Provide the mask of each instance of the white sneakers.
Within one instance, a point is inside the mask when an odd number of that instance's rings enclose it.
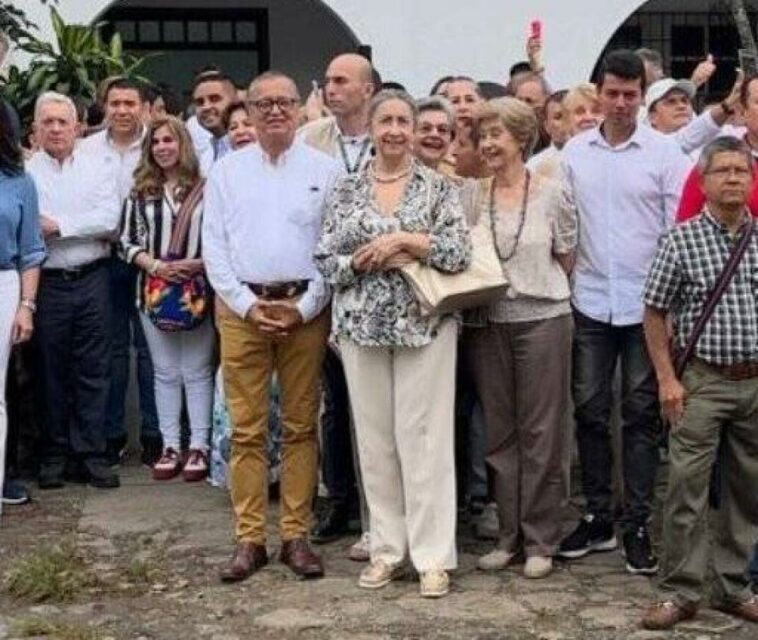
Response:
[[[478,559],[477,565],[480,570],[489,571],[495,571],[504,569],[514,558],[515,554],[500,549],[496,549]],[[526,559],[523,572],[524,577],[534,579],[543,578],[550,574],[552,570],[552,557],[531,556]]]
[[[532,556],[527,558],[523,572],[524,577],[532,579],[536,579],[543,578],[550,574],[552,570],[552,557]]]
[[[447,571],[436,568],[420,573],[420,596],[426,598],[439,598],[445,595],[449,592],[450,581]]]
[[[401,578],[406,572],[406,564],[391,565],[381,560],[377,560],[369,565],[361,572],[358,583],[359,587],[373,590],[383,588],[393,580]],[[449,574],[444,570],[437,567],[420,573],[420,596],[426,598],[439,598],[449,593],[450,583]]]
[[[494,549],[494,550],[478,559],[477,566],[480,570],[488,571],[503,570],[511,561],[514,557],[516,555],[501,549]]]

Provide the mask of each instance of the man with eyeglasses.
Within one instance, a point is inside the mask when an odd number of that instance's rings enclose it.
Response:
[[[295,139],[300,96],[292,79],[278,72],[266,72],[251,82],[248,95],[251,116],[259,141],[221,159],[212,170],[206,189],[203,231],[204,255],[208,276],[223,305],[218,309],[217,319],[221,340],[221,361],[228,407],[234,425],[230,466],[231,496],[236,518],[237,546],[230,566],[221,574],[222,581],[243,581],[266,564],[267,437],[270,382],[276,372],[282,391],[283,449],[280,528],[282,543],[280,559],[300,577],[322,577],[323,565],[307,541],[317,476],[318,448],[316,429],[320,399],[320,376],[330,328],[328,305],[331,293],[311,259],[320,235],[323,210],[338,169],[333,159]]]
[[[322,454],[322,478],[328,494],[310,538],[316,543],[329,543],[348,534],[351,517],[360,501],[363,534],[358,542],[349,550],[349,558],[358,561],[369,560],[368,518],[365,502],[361,497],[360,477],[350,424],[349,401],[343,367],[335,345],[330,345],[326,357],[324,371],[325,390],[321,432]],[[298,138],[307,144],[335,158],[342,174],[352,174],[363,170],[373,156],[373,149],[368,133],[368,105],[375,91],[372,65],[368,59],[355,53],[337,55],[327,67],[323,92],[326,104],[332,115],[306,124],[298,131]]]
[[[663,518],[660,600],[644,615],[643,626],[649,629],[666,629],[694,616],[705,591],[705,577],[712,559],[715,579],[711,593],[714,607],[758,624],[758,596],[752,594],[746,569],[758,531],[758,334],[758,235],[746,205],[754,185],[753,162],[749,148],[735,137],[721,137],[706,146],[699,163],[706,203],[700,215],[670,231],[661,243],[648,276],[644,297],[646,306],[644,322],[647,345],[658,378],[660,403],[671,425],[669,437],[669,478]],[[667,316],[672,313],[677,331],[675,346],[682,353],[735,247],[749,233],[748,247],[697,342],[680,380],[674,370],[668,337]],[[720,507],[713,515],[714,527],[708,527],[708,484],[721,440],[722,482]]]

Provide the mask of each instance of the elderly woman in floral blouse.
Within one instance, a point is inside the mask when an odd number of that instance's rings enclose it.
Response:
[[[445,273],[464,271],[470,260],[470,240],[457,193],[445,178],[414,160],[412,148],[417,116],[414,101],[405,92],[383,91],[375,96],[370,107],[370,132],[377,156],[364,172],[345,177],[334,187],[315,261],[334,287],[333,328],[344,364],[355,422],[360,463],[370,515],[371,563],[360,575],[359,587],[379,589],[403,572],[407,554],[421,576],[421,596],[440,597],[449,591],[448,571],[456,566],[455,532],[456,522],[453,416],[457,324],[453,316],[422,317],[417,300],[397,267],[414,260]]]

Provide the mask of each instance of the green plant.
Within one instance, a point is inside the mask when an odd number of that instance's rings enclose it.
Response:
[[[5,575],[4,590],[14,597],[37,602],[67,602],[73,600],[81,591],[95,584],[95,579],[88,571],[83,559],[72,542],[65,541],[59,545],[29,555],[17,560]]]
[[[95,631],[87,627],[66,623],[52,622],[38,618],[30,618],[17,621],[13,624],[14,632],[18,637],[25,638],[30,638],[47,637],[53,640],[95,640],[99,637]]]
[[[25,122],[31,118],[34,102],[40,93],[52,90],[88,101],[95,100],[98,87],[103,80],[114,75],[126,76],[142,82],[148,81],[139,75],[139,69],[147,59],[124,52],[121,37],[117,32],[106,42],[100,34],[104,23],[94,25],[66,24],[56,9],[51,7],[51,20],[55,37],[54,43],[44,41],[38,38],[28,30],[17,42],[17,47],[32,57],[31,64],[24,70],[12,65],[1,89],[3,96],[13,104]]]

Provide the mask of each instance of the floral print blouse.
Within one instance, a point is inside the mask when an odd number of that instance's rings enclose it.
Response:
[[[324,276],[334,287],[333,312],[333,333],[338,338],[345,338],[363,346],[395,346],[420,347],[430,343],[441,320],[437,317],[422,317],[416,296],[398,269],[366,273],[353,271],[352,256],[357,249],[381,235],[401,231],[430,234],[430,251],[423,263],[442,272],[453,273],[463,271],[470,263],[471,246],[468,228],[456,188],[440,174],[414,161],[411,176],[402,199],[393,216],[383,215],[373,197],[371,182],[366,172],[346,176],[337,182],[328,202],[321,238],[315,254],[316,264]]]

